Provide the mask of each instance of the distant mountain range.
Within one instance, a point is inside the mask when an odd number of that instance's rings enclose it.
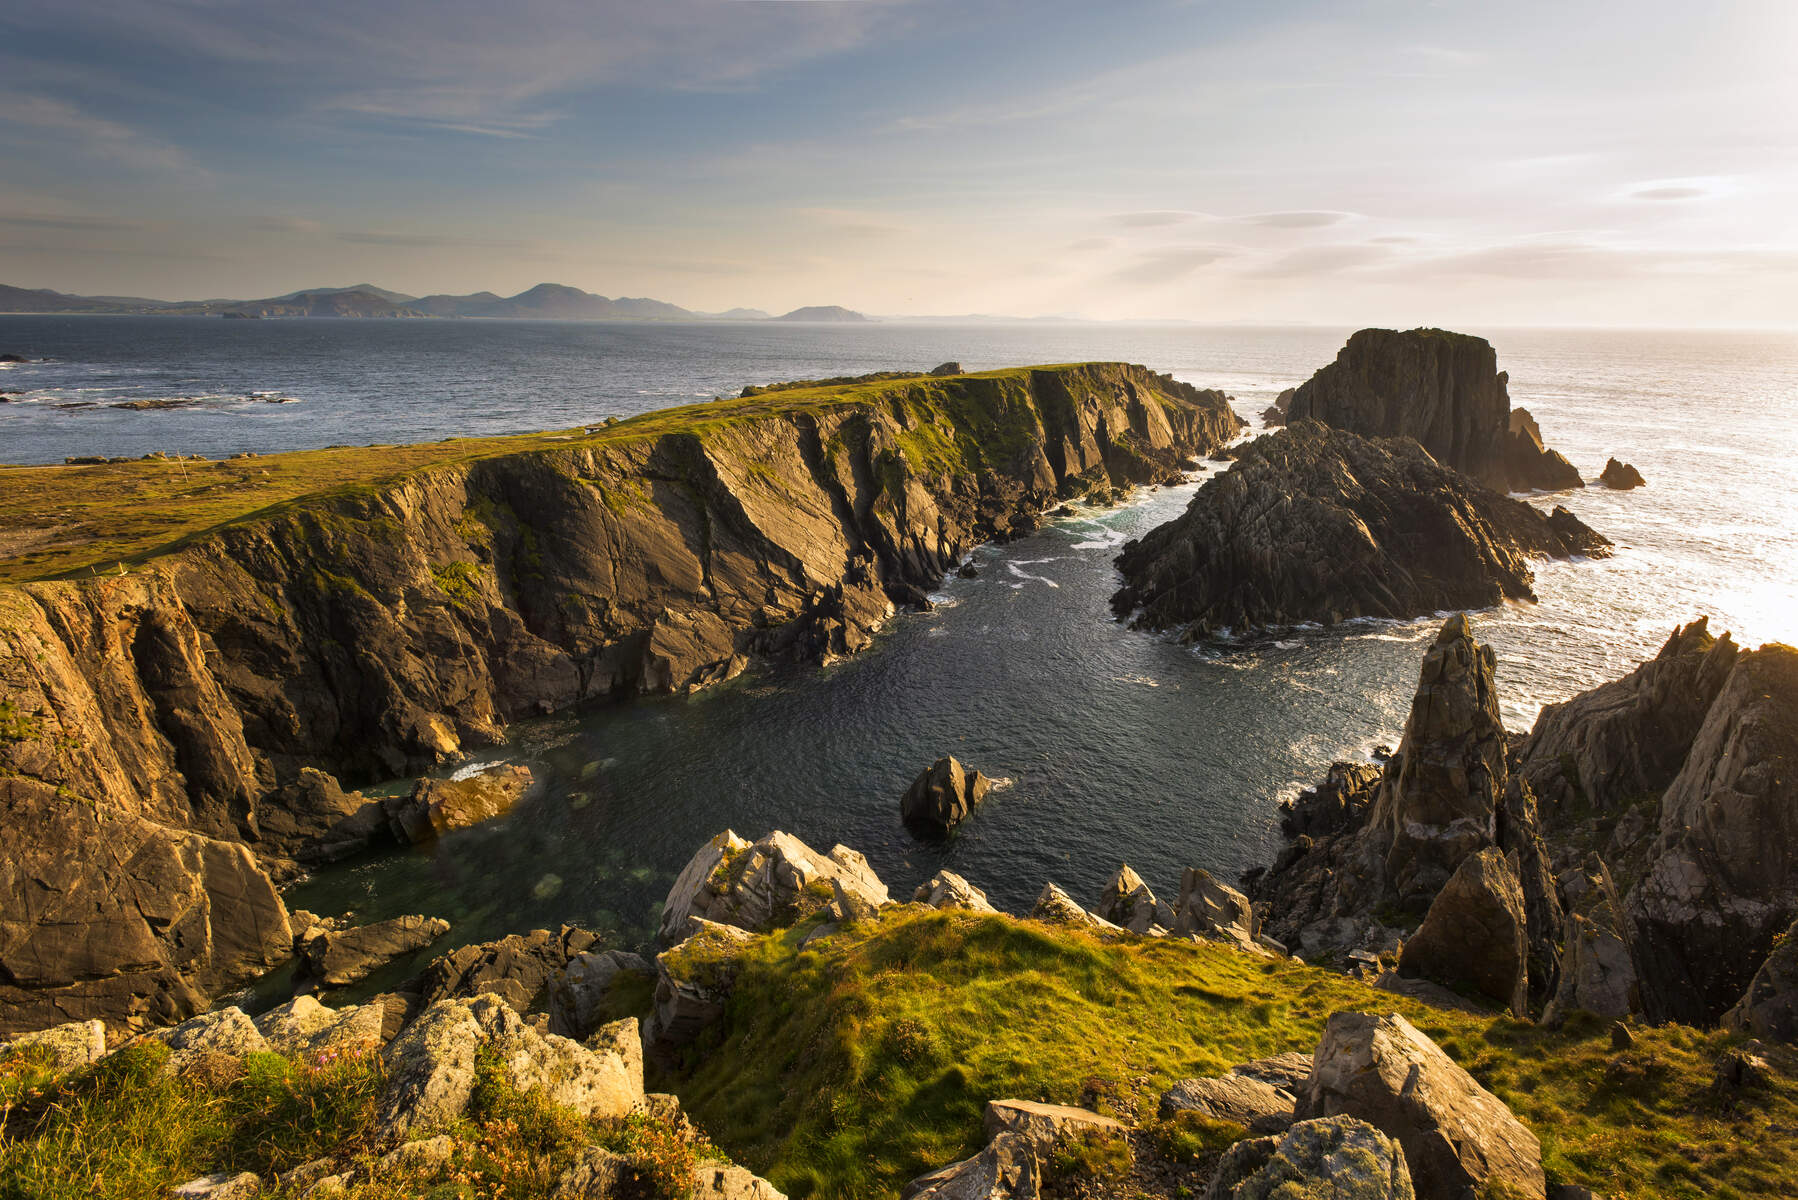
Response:
[[[471,318],[678,322],[703,320],[861,323],[871,318],[839,306],[806,306],[776,317],[757,309],[736,308],[720,313],[694,312],[666,302],[644,298],[610,298],[565,285],[543,283],[508,298],[487,291],[466,295],[441,294],[417,297],[363,283],[343,288],[308,289],[259,300],[218,299],[174,302],[139,297],[79,296],[43,289],[26,289],[0,284],[0,313],[91,313],[176,315],[213,315],[236,318]]]

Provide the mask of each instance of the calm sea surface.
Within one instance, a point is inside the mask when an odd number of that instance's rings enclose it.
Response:
[[[294,888],[290,903],[367,918],[419,911],[450,918],[457,942],[576,920],[642,942],[673,875],[702,840],[727,826],[751,838],[778,826],[825,848],[838,840],[862,850],[901,896],[942,865],[961,871],[1004,908],[1026,909],[1046,879],[1090,900],[1122,860],[1167,894],[1189,863],[1232,877],[1277,848],[1277,805],[1337,758],[1395,741],[1434,621],[1352,624],[1247,646],[1186,647],[1114,624],[1107,608],[1117,547],[1183,508],[1190,486],[1143,493],[1126,508],[1081,512],[1015,544],[978,550],[979,579],[946,581],[934,612],[897,617],[867,654],[824,670],[765,670],[698,697],[639,703],[517,726],[511,744],[475,761],[528,761],[548,786],[506,821],[448,837],[433,848],[337,867]],[[52,360],[1,369],[0,462],[53,462],[69,454],[232,453],[559,428],[735,392],[746,383],[960,362],[969,369],[1090,359],[1133,360],[1233,395],[1247,418],[1333,357],[1349,330],[1068,326],[837,326],[295,321],[0,316],[0,349]],[[1512,396],[1590,479],[1612,453],[1640,467],[1649,487],[1621,494],[1597,488],[1553,496],[1618,544],[1614,559],[1539,567],[1540,602],[1479,613],[1476,628],[1497,647],[1507,725],[1525,729],[1540,706],[1619,674],[1656,649],[1674,625],[1704,613],[1745,643],[1798,639],[1798,336],[1516,331],[1481,329],[1510,373]],[[915,843],[898,823],[898,798],[914,774],[946,751],[1000,779],[1000,789],[946,846]],[[145,412],[107,406],[140,398],[193,403]]]

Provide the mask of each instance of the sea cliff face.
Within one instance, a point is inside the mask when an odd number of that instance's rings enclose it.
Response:
[[[896,605],[917,601],[974,544],[1031,528],[1035,513],[1065,496],[1177,476],[1179,459],[1219,448],[1241,426],[1223,397],[1123,364],[1091,364],[803,391],[698,406],[292,502],[184,540],[125,573],[0,588],[0,800],[15,846],[0,869],[0,1031],[83,1017],[168,1019],[193,1010],[202,994],[280,958],[286,916],[258,865],[200,870],[245,844],[284,854],[331,820],[295,830],[294,784],[308,767],[357,783],[413,772],[500,738],[507,721],[608,698],[693,689],[734,675],[754,656],[825,658],[857,651]],[[232,904],[249,904],[262,935],[248,947],[190,935],[189,925]],[[146,824],[144,845],[195,839],[148,858],[115,842],[113,818]],[[191,896],[180,921],[157,908],[173,894]],[[87,902],[70,904],[70,886],[99,888]]]

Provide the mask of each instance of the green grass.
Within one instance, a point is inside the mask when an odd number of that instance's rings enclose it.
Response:
[[[1507,1018],[1485,1019],[1436,1010],[1313,967],[1255,958],[1223,947],[1159,940],[1101,941],[1006,918],[904,910],[798,950],[799,930],[764,937],[747,954],[722,1028],[691,1052],[671,1081],[699,1123],[730,1153],[795,1198],[893,1195],[910,1178],[973,1152],[982,1143],[981,1112],[988,1099],[1017,1098],[1084,1104],[1201,1148],[1216,1145],[1215,1129],[1164,1129],[1152,1120],[1159,1094],[1177,1078],[1219,1073],[1238,1062],[1282,1052],[1314,1049],[1329,1014],[1343,1009],[1403,1013],[1517,1112],[1543,1141],[1549,1179],[1637,1197],[1798,1196],[1798,1149],[1768,1127],[1798,1127],[1798,1090],[1786,1076],[1769,1090],[1727,1099],[1711,1090],[1713,1060],[1730,1039],[1675,1027],[1641,1030],[1633,1050],[1611,1052],[1606,1022],[1576,1021],[1556,1033]]]

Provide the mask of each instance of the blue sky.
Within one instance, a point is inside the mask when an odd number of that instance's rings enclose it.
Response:
[[[0,282],[92,293],[241,297],[364,281],[411,292],[517,291],[543,279],[707,309],[838,303],[881,314],[1008,313],[1266,322],[1798,326],[1798,6],[1788,1],[1476,4],[1357,0],[1335,3],[1004,0],[658,0],[652,3],[267,3],[8,0],[0,30]]]

